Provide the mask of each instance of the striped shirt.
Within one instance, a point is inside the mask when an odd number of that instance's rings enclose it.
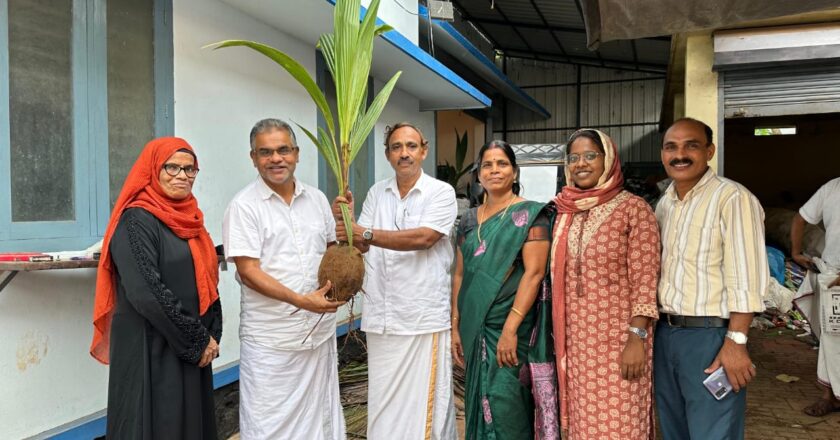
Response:
[[[680,201],[672,182],[655,209],[662,236],[662,263],[658,294],[661,312],[679,315],[729,317],[730,312],[752,313],[764,310],[763,299],[768,288],[769,272],[764,237],[763,209],[756,197],[740,184],[717,175],[709,168],[699,182]]]

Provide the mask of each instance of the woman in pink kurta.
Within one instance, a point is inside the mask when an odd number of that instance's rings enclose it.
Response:
[[[615,145],[609,137],[597,130],[579,130],[567,142],[566,186],[555,200],[558,212],[554,230],[552,261],[555,347],[560,385],[562,422],[569,440],[592,439],[640,440],[653,438],[652,405],[652,352],[651,321],[657,318],[656,296],[660,259],[659,231],[654,213],[644,200],[623,190],[623,179]]]

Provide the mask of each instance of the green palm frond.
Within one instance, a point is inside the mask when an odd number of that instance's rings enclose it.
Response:
[[[368,107],[366,102],[368,78],[371,68],[374,38],[393,29],[389,26],[376,23],[380,0],[372,0],[364,18],[360,14],[360,0],[337,0],[334,10],[334,32],[321,35],[316,45],[322,53],[335,84],[336,94],[336,115],[333,114],[323,93],[303,66],[287,54],[264,44],[243,40],[228,40],[211,45],[214,49],[238,46],[248,47],[268,57],[286,70],[307,91],[326,122],[327,129],[319,128],[317,137],[310,131],[299,125],[325,159],[330,169],[335,175],[340,191],[346,192],[349,185],[349,167],[363,146],[366,139],[382,112],[401,73],[397,72],[384,86]],[[344,221],[349,231],[352,223],[347,205],[341,205]],[[349,239],[352,246],[352,235]]]

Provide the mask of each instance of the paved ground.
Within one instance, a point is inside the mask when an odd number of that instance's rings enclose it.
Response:
[[[794,335],[793,331],[776,329],[765,331],[752,330],[750,334],[750,351],[759,373],[757,377],[749,387],[747,417],[746,440],[829,440],[840,439],[840,411],[821,418],[814,418],[804,414],[801,409],[819,397],[821,391],[815,386],[816,374],[816,359],[817,351]],[[800,381],[785,383],[776,378],[780,373],[799,377]],[[463,436],[463,418],[459,420],[459,434]],[[238,435],[234,435],[231,439],[238,439]]]
[[[760,374],[749,387],[748,398],[746,438],[752,440],[777,439],[814,439],[827,440],[840,438],[840,413],[834,413],[822,418],[811,417],[804,414],[801,410],[820,396],[820,390],[815,386],[816,375],[817,351],[794,336],[792,330],[775,330],[764,331],[752,330],[750,334],[751,354]],[[775,378],[779,373],[800,377],[799,382],[785,383]]]

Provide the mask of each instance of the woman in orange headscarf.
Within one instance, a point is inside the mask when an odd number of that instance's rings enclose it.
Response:
[[[217,292],[218,274],[217,258],[212,241],[204,226],[203,216],[192,193],[192,186],[198,171],[198,163],[192,147],[183,139],[170,137],[156,139],[147,144],[129,173],[114,207],[104,239],[97,280],[94,314],[94,335],[90,354],[101,362],[110,365],[107,425],[107,437],[123,439],[217,439],[211,362],[218,354],[222,323],[221,308]]]
[[[554,200],[557,210],[552,247],[553,328],[561,399],[561,421],[568,440],[615,438],[626,440],[651,440],[655,433],[652,422],[652,354],[651,321],[657,318],[656,293],[660,263],[660,250],[658,225],[651,207],[642,199],[625,191],[617,147],[607,135],[597,130],[586,129],[575,132],[568,141],[565,172],[567,184]]]

